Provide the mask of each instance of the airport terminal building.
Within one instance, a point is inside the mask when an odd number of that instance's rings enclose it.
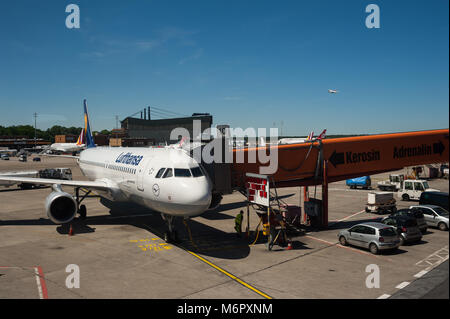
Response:
[[[178,128],[184,128],[189,132],[191,139],[194,138],[194,120],[200,121],[200,125],[202,133],[206,129],[211,127],[213,122],[213,115],[205,114],[188,117],[164,119],[159,119],[155,120],[129,117],[125,118],[121,123],[123,137],[114,141],[110,141],[110,145],[117,143],[113,146],[135,146],[158,145],[163,145],[167,142],[168,144],[175,142],[170,140],[170,135],[173,129]],[[114,132],[110,138],[114,139]]]

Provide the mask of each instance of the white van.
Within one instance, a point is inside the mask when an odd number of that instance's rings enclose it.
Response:
[[[402,187],[398,192],[398,197],[405,201],[408,201],[412,199],[416,199],[419,200],[421,195],[423,192],[434,191],[440,191],[435,189],[430,188],[427,181],[425,180],[405,180],[403,183]]]

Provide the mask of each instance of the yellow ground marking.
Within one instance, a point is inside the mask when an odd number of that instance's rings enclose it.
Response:
[[[129,240],[130,243],[143,243],[138,245],[137,246],[143,251],[158,251],[169,250],[174,248],[166,243],[160,243],[142,244],[149,241],[150,241],[150,239],[132,239],[134,240]],[[157,240],[155,239],[151,238],[153,239],[152,240]]]
[[[273,299],[270,296],[251,286],[237,277],[228,272],[214,264],[202,257],[188,250],[185,251],[189,252],[192,255],[204,262],[210,266],[226,275],[240,284],[253,291],[267,299]]]

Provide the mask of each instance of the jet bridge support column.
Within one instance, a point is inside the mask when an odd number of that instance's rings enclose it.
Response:
[[[305,208],[305,204],[304,203],[309,201],[309,199],[308,186],[303,186],[303,202],[304,200],[303,207],[303,224],[306,224],[307,220],[307,216]]]
[[[322,227],[327,228],[328,226],[328,180],[327,171],[328,161],[324,159],[323,164],[323,172],[322,193],[322,206],[323,204],[322,211]]]

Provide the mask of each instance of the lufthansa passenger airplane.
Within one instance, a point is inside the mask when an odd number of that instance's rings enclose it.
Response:
[[[209,209],[212,201],[212,183],[205,170],[184,149],[169,147],[160,148],[96,147],[93,140],[90,130],[86,101],[84,99],[84,106],[86,130],[86,149],[81,152],[78,157],[74,155],[82,172],[90,181],[82,181],[0,176],[0,180],[52,185],[53,190],[47,198],[45,204],[47,216],[56,224],[63,224],[71,222],[78,213],[82,218],[86,216],[86,207],[80,204],[84,197],[78,195],[81,188],[95,191],[100,196],[113,201],[137,203],[160,213],[168,225],[168,231],[163,235],[166,241],[176,240],[176,234],[173,229],[173,217],[182,217],[186,218],[199,215]],[[74,187],[77,195],[72,195],[62,190],[62,186]]]

